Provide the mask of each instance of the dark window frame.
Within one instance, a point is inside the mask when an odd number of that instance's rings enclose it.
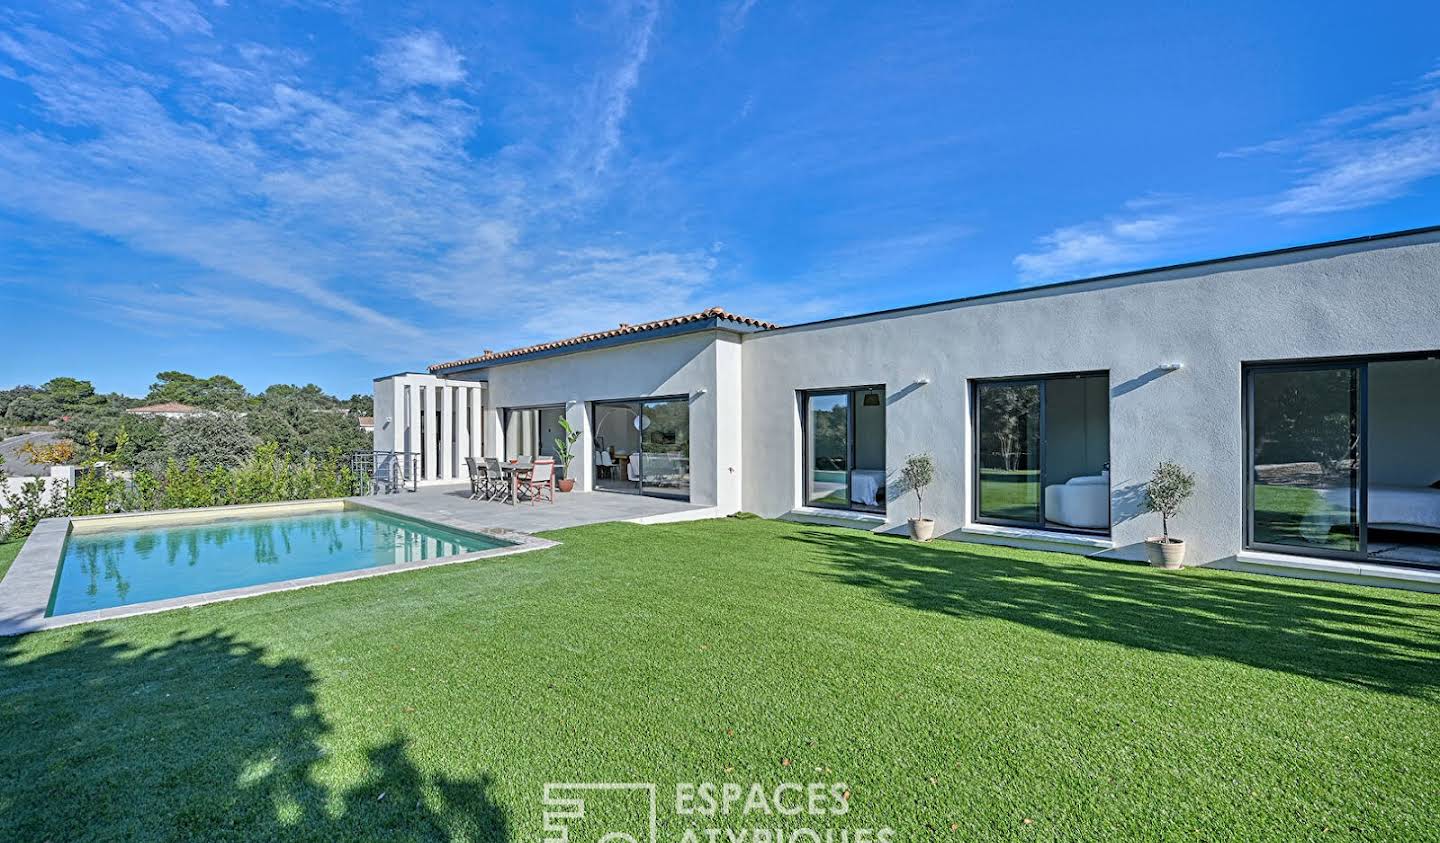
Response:
[[[855,504],[851,499],[851,476],[855,463],[855,418],[856,398],[858,393],[878,391],[882,393],[882,404],[888,399],[888,390],[884,384],[857,385],[798,390],[797,395],[801,424],[801,448],[802,468],[800,505],[807,507],[885,515],[890,501],[889,489],[888,464],[882,469],[886,474],[886,497],[884,506],[872,506]],[[812,472],[810,446],[810,419],[809,402],[811,397],[846,395],[847,402],[847,429],[845,485],[844,505],[808,501],[809,480]],[[889,417],[887,404],[886,423],[888,428]],[[881,430],[886,435],[888,444],[888,431]]]
[[[1243,548],[1247,550],[1305,557],[1434,570],[1434,566],[1389,559],[1377,561],[1369,558],[1369,493],[1370,479],[1369,436],[1370,418],[1369,395],[1369,366],[1376,363],[1399,362],[1440,358],[1440,350],[1369,355],[1356,355],[1253,361],[1241,363],[1243,450],[1242,498]],[[1293,372],[1338,370],[1347,368],[1357,370],[1356,422],[1359,440],[1358,452],[1359,462],[1357,489],[1357,541],[1355,550],[1336,550],[1255,541],[1254,487],[1256,438],[1255,429],[1254,372]]]
[[[1106,418],[1107,422],[1106,465],[1111,463],[1110,437],[1108,433],[1112,400],[1109,370],[1102,369],[1026,375],[971,379],[969,383],[971,447],[969,456],[971,464],[970,478],[972,490],[970,512],[971,523],[1095,537],[1110,537],[1113,533],[1113,488],[1110,482],[1106,483],[1107,525],[1104,529],[1079,528],[1047,521],[1044,502],[1047,461],[1047,382],[1096,377],[1104,377],[1106,382]],[[1038,456],[1038,478],[1037,522],[981,516],[980,413],[980,391],[983,386],[996,385],[1037,385],[1039,390],[1038,416],[1040,420]]]
[[[692,427],[692,418],[688,408],[692,397],[687,394],[675,394],[613,399],[594,400],[587,402],[588,417],[592,435],[597,426],[595,413],[598,406],[638,405],[643,415],[645,404],[682,402],[687,405],[686,422],[687,448],[693,448],[693,439],[690,434]],[[593,459],[588,469],[591,473],[591,488],[596,492],[616,494],[628,494],[688,502],[693,501],[693,464],[691,474],[691,482],[684,495],[660,491],[647,490],[644,479],[643,431],[637,431],[637,446],[632,455],[638,456],[637,473],[640,477],[633,492],[628,490],[599,488],[595,483]]]

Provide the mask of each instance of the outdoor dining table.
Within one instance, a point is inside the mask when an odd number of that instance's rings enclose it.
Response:
[[[507,485],[508,491],[506,502],[512,505],[516,505],[518,501],[519,479],[520,475],[533,469],[533,461],[513,461],[505,460],[500,463],[502,473],[508,481]]]

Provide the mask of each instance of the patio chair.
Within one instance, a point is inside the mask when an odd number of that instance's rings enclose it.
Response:
[[[472,457],[466,456],[465,461],[469,475],[471,490],[470,500],[479,500],[488,493],[489,479],[486,467],[480,464]]]
[[[555,461],[551,458],[537,458],[532,464],[530,471],[521,476],[521,492],[528,497],[533,507],[537,498],[541,498],[553,504],[555,500],[554,495]]]
[[[489,501],[504,500],[508,499],[510,489],[508,480],[501,467],[500,460],[495,457],[484,457],[485,475],[489,483],[483,491],[483,499]]]

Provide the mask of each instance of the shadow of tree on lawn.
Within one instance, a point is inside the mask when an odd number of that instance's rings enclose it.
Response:
[[[991,554],[963,544],[921,545],[901,539],[840,531],[806,530],[788,540],[805,543],[832,566],[821,575],[842,583],[870,589],[901,605],[958,617],[994,617],[1069,636],[1117,643],[1153,651],[1226,659],[1237,663],[1397,694],[1434,698],[1440,690],[1440,607],[1423,599],[1381,590],[1341,590],[1317,583],[1210,571],[1168,573],[1129,563],[1083,559],[1041,562],[1032,553],[1003,549]]]
[[[357,784],[341,789],[325,784],[327,722],[317,709],[316,678],[300,659],[270,657],[265,650],[220,632],[180,637],[155,647],[134,646],[101,629],[89,629],[69,646],[48,652],[19,638],[0,641],[0,840],[56,840],[504,840],[508,833],[504,811],[489,798],[490,777],[461,780],[431,774],[414,765],[401,734],[367,750]]]

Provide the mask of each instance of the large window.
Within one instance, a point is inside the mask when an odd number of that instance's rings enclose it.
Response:
[[[883,387],[860,387],[802,393],[805,451],[804,504],[814,506],[884,512],[886,499],[885,430],[885,391]]]
[[[1078,374],[976,382],[973,389],[975,464],[974,521],[986,523],[1091,532],[1109,532],[1109,410],[1108,375],[1104,373]]]
[[[505,458],[512,460],[527,457],[545,456],[552,457],[556,456],[555,439],[563,434],[559,423],[564,411],[562,406],[545,406],[539,407],[508,408],[505,412]]]
[[[689,500],[691,492],[689,408],[688,399],[682,397],[631,401],[596,402],[593,406],[595,488],[604,491],[618,491]]]
[[[1397,357],[1261,364],[1246,367],[1248,454],[1247,477],[1247,546],[1312,555],[1440,567],[1440,448],[1435,431],[1440,430],[1440,361],[1435,354]]]

